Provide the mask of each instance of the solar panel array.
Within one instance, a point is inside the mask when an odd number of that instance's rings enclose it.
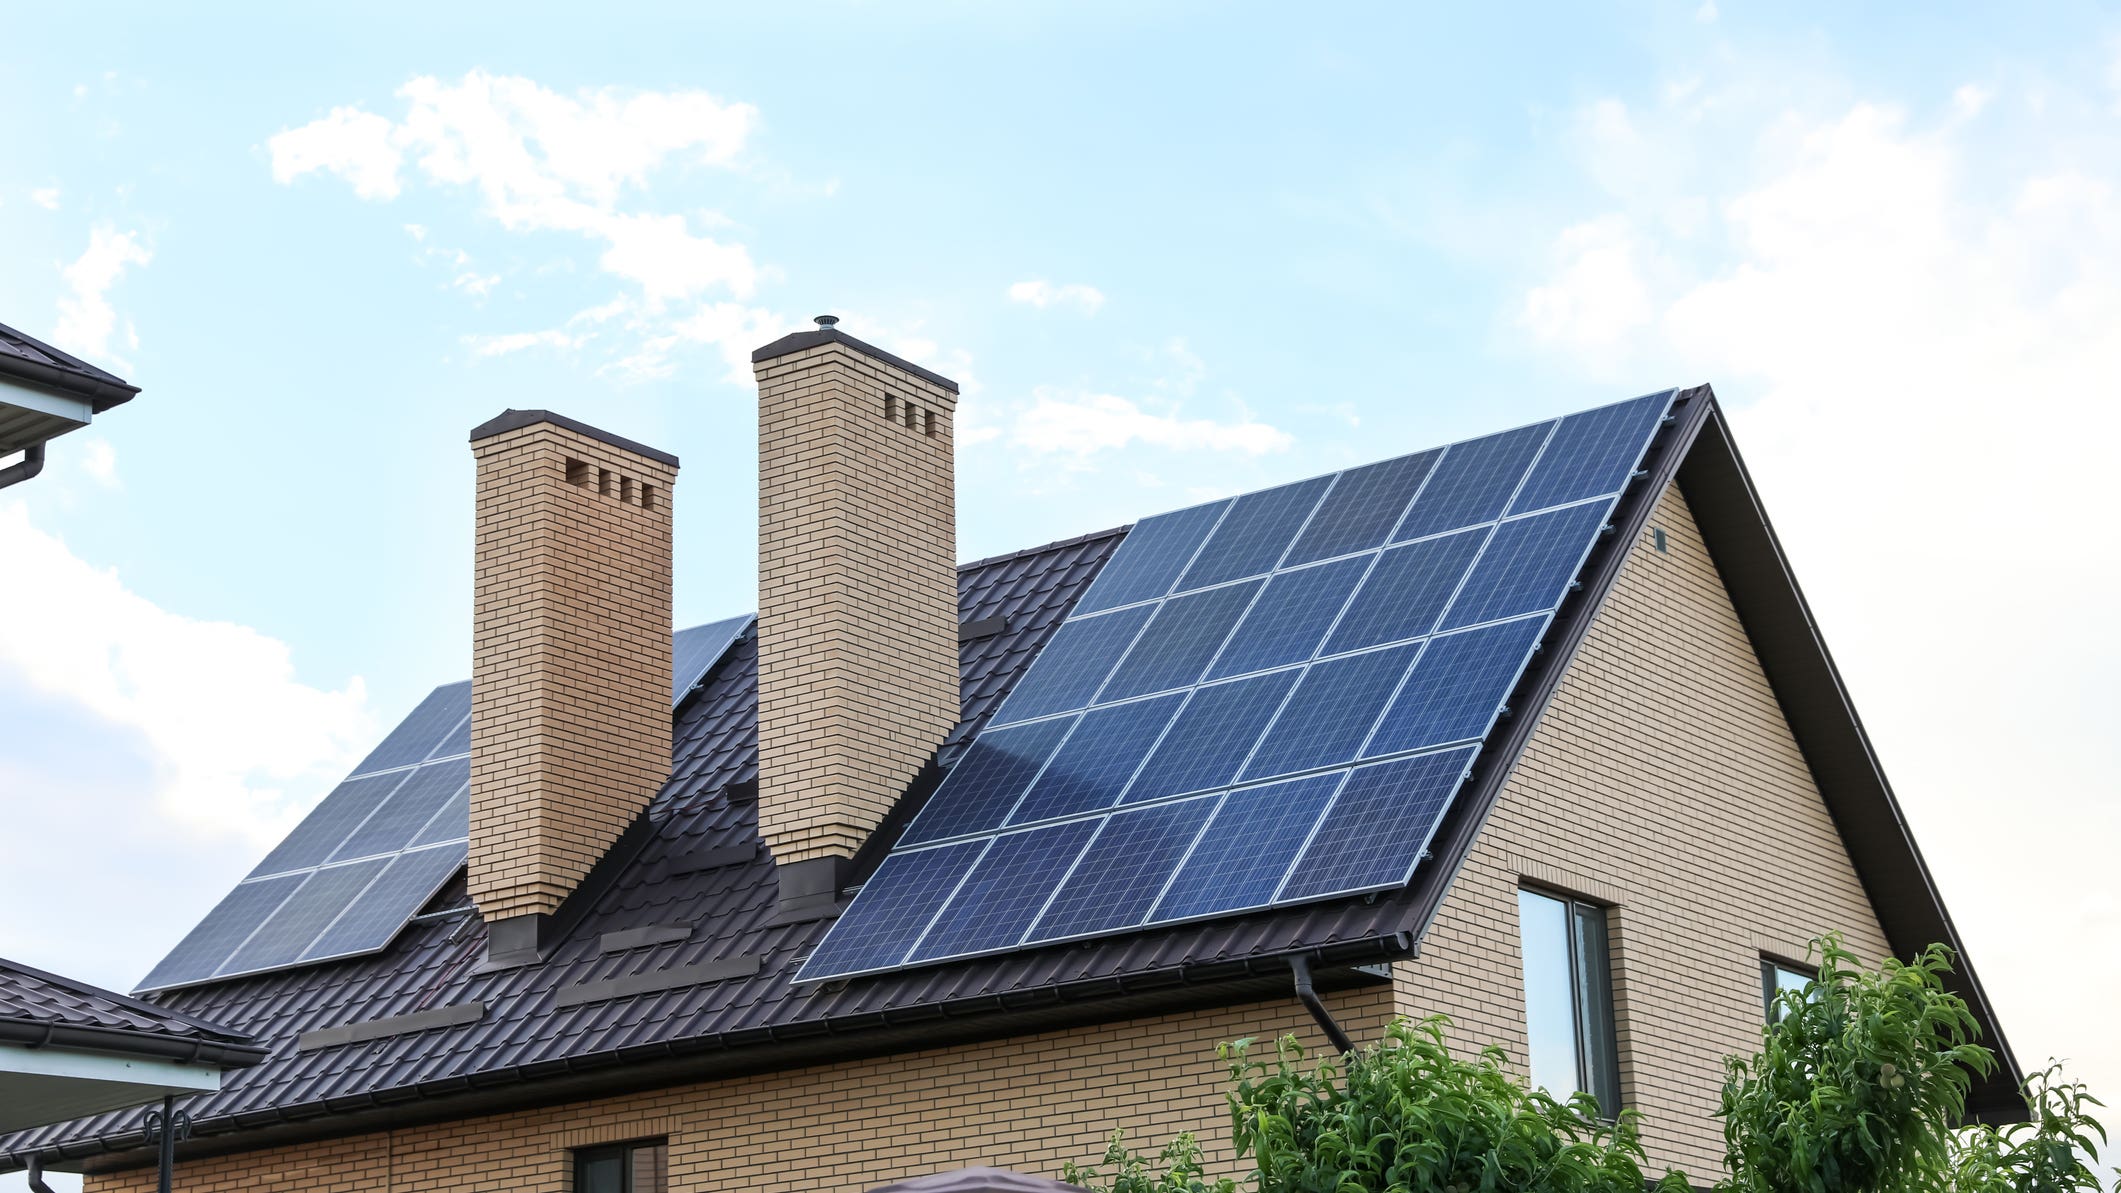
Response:
[[[464,865],[468,852],[470,681],[435,688],[147,977],[140,990],[163,989],[370,953],[387,946],[409,919]],[[755,620],[747,615],[675,632],[673,640],[672,708],[681,704]]]
[[[1404,886],[1672,403],[1670,390],[1564,418],[1147,519],[1136,525],[999,709],[801,969],[797,981],[815,981]]]

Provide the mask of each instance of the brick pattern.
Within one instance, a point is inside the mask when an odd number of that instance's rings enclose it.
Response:
[[[543,422],[478,441],[472,722],[470,892],[488,920],[554,911],[668,777],[671,754],[671,466]]]
[[[1640,1111],[1651,1156],[1705,1182],[1719,1172],[1723,1144],[1714,1111],[1725,1054],[1753,1051],[1763,1021],[1757,964],[1762,952],[1802,954],[1806,939],[1830,929],[1843,930],[1857,953],[1873,959],[1889,953],[1884,935],[1682,497],[1665,493],[1430,931],[1419,959],[1398,966],[1400,1009],[1409,1015],[1449,1014],[1463,1043],[1497,1043],[1519,1061],[1527,1049],[1515,893],[1520,884],[1542,886],[1609,904],[1623,1102]],[[1666,531],[1668,552],[1654,551],[1652,529]]]
[[[1134,1144],[1152,1148],[1182,1130],[1195,1131],[1217,1172],[1236,1175],[1217,1042],[1248,1036],[1268,1040],[1293,1031],[1315,1049],[1325,1045],[1302,1007],[1291,998],[795,1070],[312,1144],[180,1162],[176,1183],[188,1193],[379,1193],[565,1191],[570,1181],[568,1148],[638,1139],[667,1138],[671,1190],[741,1193],[854,1193],[883,1183],[974,1164],[1056,1176],[1064,1162],[1098,1159],[1110,1130],[1123,1127]],[[1326,995],[1335,1017],[1358,1039],[1376,1038],[1392,1009],[1390,987],[1380,985]],[[155,1173],[148,1169],[87,1177],[85,1193],[151,1190]]]
[[[960,715],[952,425],[955,394],[835,342],[759,364],[760,511],[759,726],[761,833],[779,863],[853,853],[943,741]]]

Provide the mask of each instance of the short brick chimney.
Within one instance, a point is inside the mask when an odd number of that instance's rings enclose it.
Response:
[[[952,429],[957,383],[837,331],[829,315],[813,330],[789,335],[752,354],[760,395],[759,824],[781,874],[781,914],[787,919],[832,914],[847,861],[933,756],[959,717],[958,606],[955,555]]]
[[[668,779],[671,756],[671,494],[678,458],[548,411],[510,410],[470,432],[477,467],[469,887],[489,930],[489,957],[498,964],[533,960],[543,945],[544,924]]]

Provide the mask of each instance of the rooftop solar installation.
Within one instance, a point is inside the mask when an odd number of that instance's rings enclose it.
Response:
[[[367,954],[383,948],[464,864],[468,853],[468,822],[471,683],[466,680],[436,688],[146,977],[139,990],[159,990]],[[677,708],[753,625],[752,614],[674,632],[672,706]]]
[[[1671,408],[1673,390],[1514,430],[1146,519],[1136,526],[799,972],[797,982],[820,981],[1405,886],[1431,839]]]

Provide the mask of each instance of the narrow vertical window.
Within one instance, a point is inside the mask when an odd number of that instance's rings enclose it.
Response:
[[[1534,1084],[1562,1100],[1578,1092],[1591,1093],[1605,1116],[1617,1116],[1620,1107],[1606,908],[1523,889],[1518,892],[1531,1077]]]
[[[1780,996],[1787,992],[1801,995],[1816,975],[1804,969],[1763,957],[1760,963],[1765,1019],[1770,1024],[1779,1022],[1786,1012]]]
[[[577,1150],[574,1155],[574,1193],[667,1193],[667,1142],[657,1140]]]

